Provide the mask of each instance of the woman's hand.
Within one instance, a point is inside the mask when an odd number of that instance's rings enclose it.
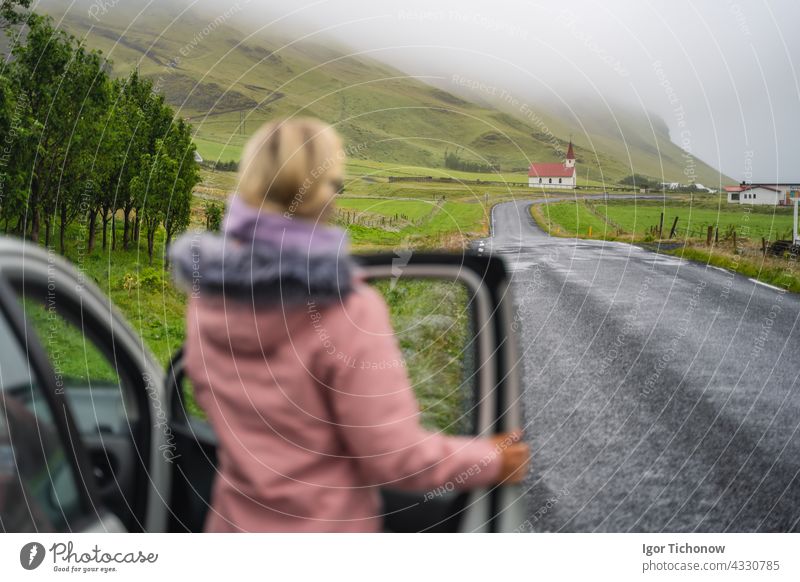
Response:
[[[495,447],[496,452],[500,457],[501,468],[497,479],[498,483],[509,484],[516,484],[522,482],[528,470],[530,461],[530,450],[528,444],[520,441],[522,436],[522,431],[513,431],[515,432],[503,433],[493,436],[490,440]]]

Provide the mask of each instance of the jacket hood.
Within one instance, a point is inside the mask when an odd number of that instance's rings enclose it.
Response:
[[[169,252],[175,284],[193,297],[204,295],[224,295],[226,299],[238,299],[262,305],[306,303],[312,301],[323,303],[342,298],[352,290],[355,268],[351,257],[335,248],[324,252],[304,246],[286,245],[272,240],[241,239],[235,236],[205,232],[189,232],[172,242]]]

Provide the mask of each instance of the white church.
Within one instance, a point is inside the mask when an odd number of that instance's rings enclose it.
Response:
[[[546,188],[574,188],[577,186],[576,175],[575,159],[572,142],[570,141],[565,161],[562,163],[531,163],[528,175],[529,179],[529,187]]]

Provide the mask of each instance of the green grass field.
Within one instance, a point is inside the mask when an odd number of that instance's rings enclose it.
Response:
[[[485,220],[487,210],[480,204],[461,203],[448,201],[444,203],[441,209],[430,221],[425,227],[423,232],[427,234],[440,235],[454,232],[471,235],[481,234]]]
[[[544,217],[551,233],[555,235],[567,235],[584,234],[588,236],[590,227],[593,236],[600,238],[610,238],[613,234],[606,222],[587,211],[585,204],[579,202],[575,203],[538,204],[535,209],[540,216]]]
[[[390,250],[398,246],[425,249],[431,249],[460,247],[464,239],[484,235],[487,229],[485,208],[480,204],[447,201],[432,209],[428,204],[428,213],[422,222],[394,230],[357,224],[341,225],[346,228],[356,250]]]
[[[409,220],[413,221],[422,219],[436,210],[436,205],[433,201],[399,200],[380,198],[340,198],[336,199],[336,206],[342,209],[362,213],[376,214],[389,217],[397,215],[403,215]]]
[[[664,212],[664,238],[668,238],[675,216],[678,220],[674,241],[681,243],[679,247],[665,252],[691,260],[724,268],[775,286],[800,293],[800,271],[795,261],[783,257],[765,256],[762,250],[762,237],[770,241],[787,239],[791,237],[793,217],[789,208],[747,207],[735,205],[720,205],[719,200],[709,196],[696,202],[680,202],[674,201],[664,204],[647,201],[610,201],[606,204],[580,201],[570,203],[536,204],[531,207],[531,214],[540,226],[555,236],[576,236],[586,238],[639,242],[652,241],[655,237],[650,232],[651,227],[659,223],[661,213]],[[710,246],[706,246],[707,228],[719,229],[719,241]]]
[[[592,237],[628,239],[636,240],[645,237],[652,227],[659,224],[662,211],[664,215],[664,239],[668,236],[674,220],[678,218],[675,239],[705,238],[708,226],[718,229],[721,237],[734,229],[739,237],[747,238],[774,240],[788,237],[792,227],[792,217],[788,208],[756,208],[733,205],[726,205],[715,208],[707,203],[670,202],[666,204],[647,201],[610,201],[606,204],[582,201],[544,205],[537,211],[550,222],[557,234],[587,236],[591,227]]]

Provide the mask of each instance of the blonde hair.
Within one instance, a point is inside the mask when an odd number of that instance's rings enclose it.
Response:
[[[240,198],[246,203],[261,209],[309,219],[316,219],[323,215],[330,206],[340,180],[344,156],[341,139],[332,127],[318,120],[309,118],[270,121],[258,129],[245,146],[240,164],[238,192]]]

